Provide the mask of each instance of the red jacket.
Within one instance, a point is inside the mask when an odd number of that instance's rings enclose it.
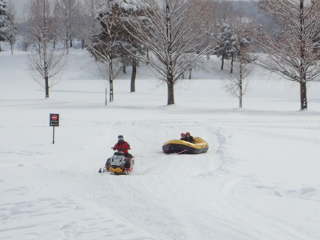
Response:
[[[113,150],[116,150],[124,152],[126,154],[128,154],[128,150],[130,149],[130,145],[125,141],[118,141],[117,145],[116,143],[115,146],[114,145]]]

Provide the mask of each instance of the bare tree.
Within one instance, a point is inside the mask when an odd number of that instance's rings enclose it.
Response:
[[[210,59],[210,55],[214,52],[209,50],[211,49],[213,50],[216,44],[215,35],[217,30],[218,22],[221,12],[225,9],[220,7],[222,5],[216,0],[190,0],[192,5],[192,9],[198,9],[192,13],[194,13],[191,19],[198,18],[198,21],[191,21],[190,24],[194,31],[198,31],[203,39],[203,44],[209,49],[206,53],[208,61]],[[201,13],[199,16],[199,11]]]
[[[76,27],[82,27],[79,21],[80,11],[80,2],[77,0],[56,0],[55,13],[56,16],[60,23],[60,28],[63,33],[63,38],[65,42],[65,46],[67,51],[68,54],[69,52],[69,48],[73,46],[73,41],[74,37],[79,30],[80,29]]]
[[[307,83],[318,79],[320,75],[319,58],[320,55],[316,39],[320,38],[320,16],[319,12],[320,6],[320,1],[294,0],[263,0],[261,4],[262,8],[276,19],[281,31],[272,35],[268,34],[260,34],[258,41],[260,47],[268,56],[259,58],[258,63],[262,66],[271,71],[280,74],[286,79],[298,83],[300,87],[300,110],[306,110],[308,106],[307,95]]]
[[[44,85],[42,81],[38,81],[45,89],[45,97],[49,99],[49,90],[53,83],[52,78],[56,76],[60,72],[62,68],[62,61],[64,56],[64,52],[57,52],[50,44],[50,33],[55,31],[52,28],[53,24],[50,18],[51,9],[48,0],[33,0],[31,4],[30,18],[31,30],[31,35],[33,43],[33,48],[30,55],[30,63],[33,70],[37,73],[41,80],[44,80]]]
[[[252,49],[250,45],[250,38],[248,32],[245,31],[244,28],[239,28],[236,32],[236,44],[237,50],[235,58],[236,60],[236,67],[237,65],[236,71],[229,75],[229,80],[230,80],[226,86],[227,90],[234,96],[238,98],[238,105],[239,109],[243,109],[243,98],[246,92],[248,84],[248,77],[252,70],[252,64],[256,59],[250,51]]]
[[[199,33],[199,32],[192,28],[190,22],[197,19],[191,19],[192,17],[191,11],[196,11],[198,8],[191,8],[191,1],[187,0],[166,0],[161,3],[155,0],[141,0],[144,10],[144,17],[137,17],[130,19],[130,25],[136,30],[132,34],[133,37],[146,46],[152,54],[150,58],[150,65],[157,71],[160,76],[167,84],[168,95],[167,104],[170,105],[175,103],[174,96],[174,86],[176,82],[189,67],[191,62],[185,60],[185,54],[194,54],[193,61],[195,61],[200,54],[204,52],[204,46],[201,41],[203,39]],[[148,60],[143,56],[144,61]],[[201,16],[200,12],[196,15]]]

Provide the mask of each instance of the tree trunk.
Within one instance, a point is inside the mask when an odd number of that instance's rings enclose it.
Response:
[[[49,77],[47,76],[45,76],[45,97],[48,98],[49,98]]]
[[[147,60],[146,64],[148,65],[150,62],[150,58],[149,51],[148,47],[146,50]]]
[[[224,70],[224,63],[225,55],[223,54],[221,58],[221,70]]]
[[[306,77],[307,79],[306,72],[306,55],[305,57],[306,46],[304,36],[306,35],[305,28],[305,23],[304,4],[304,0],[300,0],[300,50],[300,82],[299,80],[300,86],[300,97],[301,111],[306,110],[307,110],[307,92]]]
[[[233,74],[234,60],[234,54],[232,54],[231,57],[231,61],[230,74]]]
[[[307,110],[308,105],[307,98],[307,86],[306,81],[302,81],[301,83],[300,81],[300,97],[301,109],[300,109],[301,111],[306,110]]]
[[[174,103],[174,85],[173,80],[171,80],[167,82],[168,90],[168,100],[167,105],[173,105]]]
[[[68,39],[66,39],[65,42],[66,53],[69,54],[69,48]]]
[[[172,68],[172,64],[170,62],[169,66],[171,66],[171,67],[168,67],[167,78],[166,82],[167,80],[168,94],[168,100],[167,105],[173,105],[174,103],[174,79],[173,74],[170,69],[172,69]]]
[[[81,48],[84,49],[85,47],[85,40],[83,38],[81,41]]]
[[[189,68],[189,80],[193,79],[192,78],[192,68]]]
[[[109,100],[111,102],[113,102],[114,98],[114,96],[113,89],[114,91],[113,84],[113,65],[112,58],[109,62],[109,83],[110,87]]]
[[[132,61],[132,68],[131,81],[130,92],[135,92],[135,84],[137,69],[137,62],[135,58],[133,58]]]
[[[46,30],[45,32],[44,30],[44,36],[42,40],[43,48],[43,69],[45,84],[45,92],[46,98],[49,98],[49,74],[48,55],[48,44],[47,39],[48,39]],[[43,8],[43,26],[47,27],[48,25],[47,26],[46,10],[46,1],[44,1]]]
[[[242,109],[243,105],[243,68],[242,61],[240,58],[239,74],[239,109]]]
[[[108,90],[106,86],[105,91],[105,106],[109,105],[108,104]]]
[[[123,74],[126,74],[127,73],[126,64],[127,63],[123,63],[122,70],[123,70]]]
[[[44,44],[43,57],[43,63],[44,69],[43,69],[45,84],[45,97],[48,98],[49,98],[49,72],[47,56],[47,46],[46,39],[43,44]]]
[[[10,45],[11,55],[14,55],[14,42],[10,42]]]

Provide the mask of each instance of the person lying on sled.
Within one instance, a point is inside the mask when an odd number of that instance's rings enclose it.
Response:
[[[191,132],[187,132],[185,133],[181,133],[181,137],[180,140],[186,141],[192,143],[194,143],[194,140],[193,136],[189,133]]]
[[[181,133],[180,136],[180,140],[186,141],[186,138],[185,133]]]

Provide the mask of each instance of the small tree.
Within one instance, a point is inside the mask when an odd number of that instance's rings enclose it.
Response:
[[[238,105],[239,109],[243,109],[243,98],[246,92],[248,84],[247,78],[251,72],[251,65],[256,59],[251,52],[253,48],[252,43],[251,37],[252,33],[245,24],[237,24],[235,32],[234,57],[236,61],[237,68],[235,73],[232,73],[229,78],[230,80],[226,87],[229,92],[234,96],[238,98]]]
[[[317,39],[320,37],[320,1],[290,0],[262,0],[261,7],[276,19],[280,29],[280,31],[273,34],[263,33],[259,35],[258,41],[259,47],[268,55],[264,58],[259,58],[258,63],[265,68],[282,76],[286,79],[298,83],[300,87],[300,110],[306,110],[308,106],[307,95],[307,83],[319,79],[320,73],[319,59],[320,57]]]
[[[40,79],[44,81],[44,84],[36,78],[37,82],[44,87],[45,91],[45,97],[49,99],[49,90],[53,83],[52,79],[61,71],[62,67],[62,61],[64,56],[64,52],[57,53],[57,50],[49,45],[50,41],[50,32],[55,32],[52,28],[53,25],[50,17],[51,9],[48,0],[33,0],[31,4],[30,19],[29,21],[31,25],[31,35],[33,43],[33,48],[30,54],[30,63],[32,68],[40,77]]]

